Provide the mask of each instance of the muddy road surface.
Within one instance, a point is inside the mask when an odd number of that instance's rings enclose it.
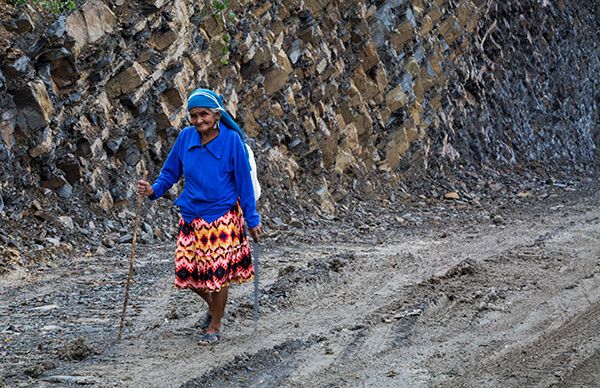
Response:
[[[503,209],[501,219],[483,209],[456,207],[441,200],[435,212],[399,210],[388,219],[398,221],[357,229],[336,228],[333,223],[317,230],[283,230],[266,239],[261,248],[261,317],[256,327],[252,320],[253,284],[232,287],[223,327],[224,339],[212,348],[197,345],[198,327],[206,312],[198,297],[172,288],[172,244],[140,246],[123,341],[115,342],[128,264],[129,245],[120,245],[102,256],[81,256],[58,263],[41,264],[37,270],[14,271],[0,278],[2,298],[0,302],[0,386],[78,386],[84,384],[111,387],[279,387],[412,387],[419,386],[452,387],[589,387],[600,386],[600,198],[597,188],[588,187],[540,199],[530,198]],[[413,222],[416,213],[423,216],[422,222]]]

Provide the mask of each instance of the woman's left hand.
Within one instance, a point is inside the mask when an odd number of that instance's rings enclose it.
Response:
[[[260,224],[253,228],[248,228],[249,230],[249,232],[252,237],[254,241],[254,242],[258,243],[259,241],[259,236],[262,232],[262,228]]]

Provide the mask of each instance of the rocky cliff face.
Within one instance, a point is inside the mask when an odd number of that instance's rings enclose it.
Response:
[[[69,15],[55,17],[28,6],[17,8],[5,5],[0,32],[0,162],[0,212],[13,228],[23,225],[52,225],[38,240],[42,246],[62,227],[77,235],[124,228],[129,222],[133,183],[145,169],[155,178],[180,128],[186,124],[185,99],[190,90],[204,85],[224,94],[228,107],[253,140],[265,193],[261,206],[265,214],[295,217],[299,206],[326,216],[350,211],[346,198],[387,197],[389,192],[377,189],[401,187],[412,171],[443,171],[534,164],[559,167],[592,164],[600,141],[598,125],[598,75],[600,71],[598,11],[595,1],[521,0],[502,2],[479,0],[344,1],[312,0],[244,1],[190,1],[178,0],[110,1],[88,0]],[[146,225],[147,238],[163,234]],[[4,233],[5,243],[15,239]],[[156,214],[157,205],[147,211]]]

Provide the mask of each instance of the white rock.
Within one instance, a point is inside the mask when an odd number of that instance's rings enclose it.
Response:
[[[64,226],[72,230],[73,230],[75,226],[74,223],[73,219],[69,216],[58,216],[59,220],[62,224]]]
[[[55,304],[49,304],[51,305],[47,305],[31,308],[28,310],[35,311],[41,311],[41,312],[53,310],[59,308],[59,306]]]
[[[59,238],[47,237],[46,236],[46,241],[50,242],[51,243],[55,246],[59,246],[60,244],[60,240]]]
[[[50,376],[44,379],[44,381],[55,383],[79,384],[83,385],[90,384],[97,384],[98,382],[97,380],[89,376],[80,376],[58,375],[53,375],[55,376]]]
[[[46,325],[41,328],[42,331],[51,331],[60,330],[61,328],[60,326],[54,325]]]

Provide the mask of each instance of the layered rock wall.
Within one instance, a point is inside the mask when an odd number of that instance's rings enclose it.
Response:
[[[503,2],[479,0],[414,0],[362,1],[305,0],[201,2],[178,0],[112,1],[88,0],[69,15],[53,18],[29,6],[5,10],[0,28],[0,109],[0,189],[2,208],[14,217],[27,217],[32,199],[46,193],[48,207],[60,203],[62,211],[113,215],[134,196],[133,182],[146,168],[155,178],[180,128],[186,124],[185,98],[194,87],[210,87],[224,95],[228,107],[253,140],[265,193],[262,205],[266,213],[302,206],[315,206],[315,211],[331,215],[343,198],[357,191],[364,198],[374,194],[374,183],[392,186],[402,182],[404,172],[416,170],[541,163],[551,167],[592,163],[600,140],[598,125],[598,76],[600,69],[597,21],[600,16],[595,1],[518,0]],[[83,228],[86,217],[75,217],[75,224]]]

